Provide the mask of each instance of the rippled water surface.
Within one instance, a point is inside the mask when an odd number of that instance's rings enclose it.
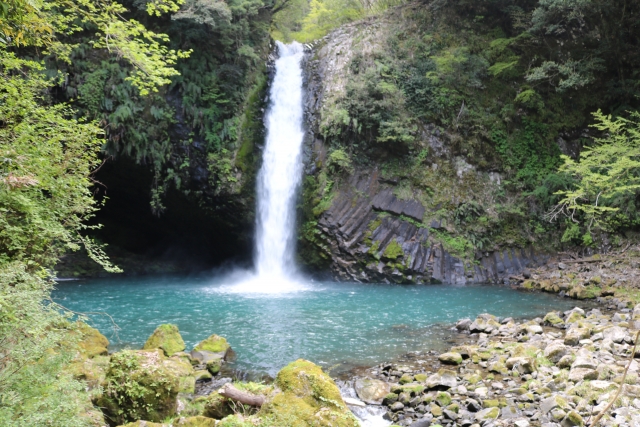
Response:
[[[458,287],[446,285],[409,286],[336,283],[309,283],[303,291],[280,294],[245,294],[234,292],[227,279],[198,276],[185,277],[125,278],[61,282],[54,293],[55,300],[71,310],[87,313],[107,312],[119,327],[116,335],[109,317],[91,313],[90,322],[109,338],[113,349],[125,347],[140,348],[158,324],[171,323],[177,324],[189,350],[200,340],[213,333],[225,336],[238,355],[233,367],[248,371],[274,374],[288,362],[303,357],[327,367],[369,365],[392,359],[409,351],[444,348],[442,339],[450,325],[458,319],[488,312],[500,316],[523,317],[541,315],[552,309],[568,309],[576,303],[547,294],[521,292],[497,286],[468,286]],[[264,283],[265,289],[277,284]]]

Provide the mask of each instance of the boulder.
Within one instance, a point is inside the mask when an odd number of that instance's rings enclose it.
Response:
[[[450,352],[446,353],[440,354],[438,358],[440,362],[444,364],[457,365],[461,364],[463,359],[461,354],[460,354],[456,352]]]
[[[482,423],[485,421],[497,419],[500,414],[500,409],[496,407],[491,407],[493,408],[487,408],[480,411],[475,414],[475,418],[478,422]]]
[[[544,356],[552,362],[556,363],[564,356],[568,353],[568,349],[565,345],[558,343],[552,343],[545,348],[544,352]]]
[[[384,381],[367,378],[358,378],[355,382],[354,387],[358,397],[363,401],[369,404],[374,404],[378,405],[382,403],[382,400],[390,393],[390,385]]]
[[[598,373],[595,369],[583,368],[572,368],[569,373],[568,379],[574,382],[578,382],[586,380],[594,380],[598,378]]]
[[[588,328],[576,327],[571,327],[567,332],[565,336],[564,344],[573,346],[578,345],[580,340],[587,339],[590,337],[590,331]]]
[[[545,316],[543,320],[544,323],[549,325],[559,327],[557,326],[561,326],[565,323],[564,322],[556,312],[550,312],[545,315]]]
[[[471,319],[467,318],[458,321],[455,326],[457,330],[462,331],[469,331],[471,323],[472,323]]]
[[[184,417],[180,418],[172,423],[173,427],[216,427],[216,420],[207,417],[201,416],[194,416],[192,417]]]
[[[108,352],[107,348],[109,344],[109,340],[96,329],[91,327],[83,322],[80,321],[76,322],[77,328],[74,332],[74,334],[79,334],[78,347],[82,357],[91,358],[98,356],[107,356]]]
[[[230,404],[230,401],[226,398],[220,395],[216,392],[213,392],[207,396],[204,404],[203,415],[210,418],[217,419],[222,419],[234,413],[234,411]]]
[[[163,350],[164,354],[167,356],[173,356],[174,354],[185,350],[185,344],[180,334],[177,326],[170,324],[162,324],[156,328],[152,335],[147,340],[143,347],[144,350],[159,349]]]
[[[554,395],[550,397],[545,399],[540,402],[540,409],[544,415],[555,409],[558,408],[562,409],[566,409],[570,408],[568,402],[563,398],[557,395]]]
[[[447,389],[457,386],[457,377],[455,372],[450,370],[445,369],[441,369],[436,373],[430,376],[425,382],[425,387],[428,389],[434,389],[438,388]]]
[[[223,337],[214,334],[199,343],[194,347],[194,351],[198,352],[219,353],[226,355],[230,348],[231,348],[226,339]]]
[[[164,364],[166,358],[161,350],[145,351],[138,351],[126,350],[112,355],[108,371],[103,386],[104,391],[97,403],[113,421],[120,424],[134,420],[144,419],[155,422],[161,421],[176,414],[177,398],[180,387],[180,377]]]
[[[282,391],[262,407],[261,412],[268,417],[272,425],[313,425],[319,427],[350,427],[359,423],[342,399],[338,388],[330,377],[322,371],[320,367],[306,360],[300,359],[283,368],[277,375],[275,383]]]
[[[530,374],[536,370],[536,363],[534,359],[530,357],[514,357],[507,359],[506,364],[507,368],[511,369],[515,368],[520,374]]]
[[[615,343],[622,343],[624,340],[627,334],[625,329],[621,327],[617,326],[613,326],[606,329],[602,332],[605,339],[609,339]]]
[[[584,421],[581,415],[579,414],[575,411],[570,411],[561,422],[561,426],[564,427],[574,427],[578,426],[580,427],[584,426]]]

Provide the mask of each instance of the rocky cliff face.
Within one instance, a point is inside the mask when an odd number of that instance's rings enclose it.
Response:
[[[456,245],[455,211],[477,197],[490,200],[499,188],[501,175],[492,171],[480,171],[468,157],[457,155],[452,148],[453,141],[460,136],[447,133],[433,124],[421,123],[415,133],[418,147],[429,153],[421,165],[413,166],[411,174],[428,173],[428,189],[410,182],[402,172],[398,173],[397,161],[387,152],[381,149],[367,159],[362,159],[352,150],[350,159],[341,163],[331,155],[341,148],[323,132],[323,120],[334,111],[339,100],[347,95],[345,87],[353,74],[353,61],[356,56],[376,55],[386,40],[393,15],[344,26],[313,45],[307,45],[308,57],[305,65],[307,90],[306,109],[308,130],[306,142],[305,219],[301,232],[301,261],[313,260],[315,267],[329,268],[335,279],[366,282],[420,283],[441,282],[456,284],[499,281],[533,266],[541,265],[549,258],[527,245],[494,245],[481,250],[473,247]],[[357,137],[351,144],[358,144]]]

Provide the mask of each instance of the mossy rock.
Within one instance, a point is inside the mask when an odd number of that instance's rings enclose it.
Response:
[[[406,374],[403,374],[399,380],[399,383],[404,385],[405,384],[411,383],[415,380],[414,379],[413,375],[405,373]]]
[[[547,324],[554,326],[560,326],[565,323],[563,321],[556,312],[550,312],[545,315],[543,321],[546,325]]]
[[[275,383],[283,391],[263,406],[258,415],[273,425],[309,426],[326,427],[355,427],[360,424],[343,401],[339,390],[331,378],[316,365],[303,359],[299,359],[283,368],[277,375]]]
[[[208,380],[212,378],[212,374],[207,370],[198,370],[194,372],[194,374],[196,381],[204,380]]]
[[[456,352],[448,352],[446,353],[440,354],[438,358],[440,362],[444,364],[457,365],[461,364],[463,359],[461,354],[460,354]]]
[[[176,422],[172,423],[174,427],[216,427],[216,420],[207,417],[201,416],[193,416],[191,417],[181,418]]]
[[[93,358],[78,358],[71,362],[68,369],[76,379],[82,380],[86,382],[88,388],[91,390],[96,388],[104,382],[109,365],[110,357],[108,356],[97,356]]]
[[[213,392],[206,397],[206,399],[203,411],[203,415],[207,417],[218,419],[222,419],[234,413],[228,399],[220,395],[216,392]]]
[[[108,350],[109,340],[96,329],[91,327],[84,322],[78,321],[77,324],[78,329],[77,330],[80,335],[78,345],[81,355],[88,358],[92,358],[98,356],[108,356]]]
[[[206,351],[214,353],[226,353],[230,348],[230,346],[225,338],[214,334],[207,338],[196,345],[194,349],[196,351]]]
[[[238,414],[234,414],[236,415],[231,415],[226,417],[216,424],[217,427],[255,427],[256,423],[252,422],[252,417],[244,417]]]
[[[218,374],[221,368],[223,361],[222,359],[213,359],[215,360],[211,360],[206,363],[207,370],[211,375],[215,375]]]
[[[182,338],[176,325],[168,324],[162,324],[156,328],[152,335],[147,340],[143,347],[144,350],[157,349],[162,349],[166,356],[172,356],[176,353],[184,351],[186,347]]]
[[[445,407],[451,404],[452,400],[452,398],[450,394],[449,393],[440,391],[436,395],[435,400],[441,407]]]
[[[96,402],[113,422],[122,423],[142,419],[157,422],[174,415],[177,407],[177,396],[180,389],[180,378],[177,374],[178,369],[170,363],[165,364],[166,359],[162,351],[158,349],[151,351],[138,351],[126,350],[112,355],[103,388],[105,393]]]
[[[428,377],[427,374],[416,374],[414,377],[415,381],[418,382],[425,382]]]

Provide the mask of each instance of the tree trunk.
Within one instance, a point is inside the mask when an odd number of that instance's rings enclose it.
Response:
[[[242,391],[236,388],[231,384],[227,383],[220,389],[218,393],[222,396],[239,402],[245,404],[252,406],[261,407],[265,401],[265,397],[260,395],[256,395],[251,393]]]

